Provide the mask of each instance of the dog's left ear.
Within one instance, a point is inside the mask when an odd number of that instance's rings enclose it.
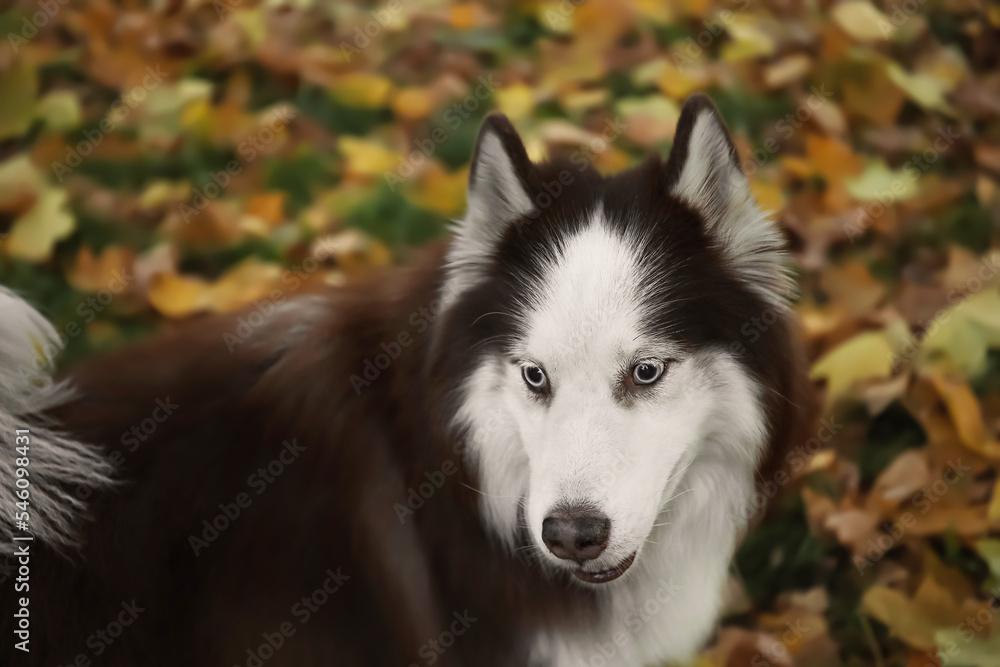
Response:
[[[523,143],[510,121],[503,114],[490,114],[484,121],[479,134],[471,163],[465,217],[457,223],[446,261],[447,277],[444,287],[444,300],[447,305],[461,292],[482,279],[483,270],[503,235],[513,222],[533,212],[536,208],[528,191],[535,171]]]
[[[685,104],[681,112],[672,149],[665,168],[668,186],[672,193],[696,209],[704,219],[708,234],[729,258],[738,275],[751,287],[771,302],[783,306],[794,291],[794,284],[785,267],[785,242],[778,228],[759,208],[751,193],[748,180],[741,167],[737,152],[724,123],[710,99],[703,95],[693,95]]]

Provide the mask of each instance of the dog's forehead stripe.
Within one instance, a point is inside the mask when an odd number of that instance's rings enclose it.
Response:
[[[543,357],[542,361],[558,363],[566,358],[568,352],[587,355],[595,361],[616,357],[629,352],[636,345],[645,310],[643,299],[643,275],[649,268],[643,266],[640,246],[609,225],[602,207],[598,205],[582,228],[564,240],[559,253],[547,260],[540,279],[533,285],[529,306],[522,315],[525,334],[523,344],[526,351]]]

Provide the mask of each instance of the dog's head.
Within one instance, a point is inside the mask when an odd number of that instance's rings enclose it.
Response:
[[[435,372],[454,378],[454,426],[463,432],[486,519],[513,548],[527,534],[547,562],[593,584],[616,579],[642,552],[693,465],[714,461],[724,473],[714,481],[723,493],[751,491],[753,473],[776,430],[777,407],[771,392],[781,394],[780,358],[787,340],[767,336],[767,329],[782,330],[792,284],[783,266],[783,239],[754,201],[727,130],[710,100],[699,95],[684,105],[669,160],[653,159],[630,171],[604,179],[577,156],[564,162],[533,164],[512,125],[502,115],[487,118],[479,137],[471,169],[467,213],[450,248],[443,288],[444,315],[436,335]]]

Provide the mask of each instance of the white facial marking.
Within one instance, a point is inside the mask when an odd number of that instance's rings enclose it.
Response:
[[[512,544],[516,536],[518,500],[525,499],[528,527],[544,558],[557,567],[573,567],[548,553],[540,538],[542,522],[557,505],[588,505],[611,519],[611,536],[605,552],[587,568],[594,571],[613,567],[634,552],[642,550],[662,507],[682,477],[683,468],[700,456],[709,436],[725,424],[738,449],[733,455],[742,469],[751,470],[764,440],[763,419],[751,384],[740,367],[722,352],[688,354],[661,338],[648,338],[642,334],[648,311],[640,278],[648,272],[636,243],[612,230],[598,209],[585,229],[569,239],[547,269],[545,282],[533,292],[525,292],[524,339],[510,358],[493,358],[472,373],[457,420],[471,427],[469,456],[479,469],[484,511],[498,533]],[[624,384],[637,360],[653,358],[668,362],[663,374],[653,385],[628,388]],[[524,382],[522,361],[543,367],[549,384],[547,398],[534,394]]]

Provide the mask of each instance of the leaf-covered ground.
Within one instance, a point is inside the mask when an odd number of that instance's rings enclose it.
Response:
[[[31,0],[10,6],[0,17],[0,278],[44,306],[68,341],[64,364],[210,311],[230,311],[279,291],[283,297],[347,280],[372,266],[405,261],[408,248],[443,235],[447,220],[463,211],[468,156],[482,116],[498,108],[514,120],[535,158],[560,153],[615,172],[670,146],[680,104],[693,91],[709,92],[730,125],[759,200],[776,214],[794,249],[801,287],[799,312],[825,419],[811,440],[797,445],[792,477],[762,490],[776,506],[738,552],[726,618],[701,665],[1000,665],[1000,400],[1000,7],[985,0],[822,1],[592,0],[451,3],[446,0],[389,0],[372,5],[314,0]],[[745,327],[749,339],[767,327],[766,318]]]

